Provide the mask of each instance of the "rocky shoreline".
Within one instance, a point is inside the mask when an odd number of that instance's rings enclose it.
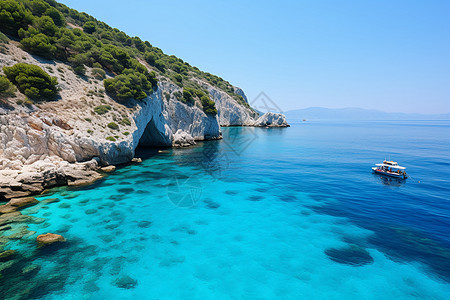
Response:
[[[106,165],[98,156],[84,162],[76,162],[76,158],[64,157],[54,155],[48,156],[44,153],[29,155],[26,161],[21,154],[17,155],[17,152],[13,154],[20,159],[12,160],[8,160],[0,157],[0,201],[7,201],[14,198],[40,194],[45,190],[55,187],[69,185],[69,186],[78,185],[89,184],[103,177],[105,173],[110,172],[114,170],[114,165]],[[276,127],[290,127],[283,114],[267,113],[262,116],[253,124],[245,126],[263,127],[265,128]],[[180,129],[172,136],[172,147],[188,147],[196,144],[195,139],[188,133]],[[27,132],[28,136],[21,140],[30,140],[30,136],[44,130],[31,125],[34,123],[29,123],[30,128]],[[19,149],[20,153],[27,152],[31,152],[30,147]],[[221,132],[218,136],[209,138],[204,140],[222,139]],[[132,158],[124,163],[139,162],[138,158]],[[78,148],[83,148],[81,144]],[[5,149],[6,152],[11,149]]]
[[[261,117],[249,106],[244,93],[240,88],[234,87],[235,92],[242,97],[243,101],[238,101],[228,93],[201,79],[191,78],[209,94],[217,109],[217,115],[206,114],[199,103],[189,104],[181,102],[177,97],[183,92],[181,88],[169,79],[164,77],[159,78],[157,89],[146,98],[140,101],[130,100],[126,105],[116,101],[105,93],[102,81],[95,80],[91,68],[87,67],[85,79],[76,75],[69,65],[61,62],[39,59],[22,50],[15,41],[10,41],[0,53],[0,64],[6,66],[11,66],[19,62],[37,65],[57,78],[60,98],[56,101],[40,102],[24,105],[25,96],[20,93],[5,102],[0,102],[0,201],[42,193],[46,189],[58,186],[86,184],[103,177],[101,167],[129,163],[135,156],[137,146],[158,148],[165,147],[189,147],[199,141],[222,139],[221,126],[288,127],[286,120],[283,114],[266,113]]]

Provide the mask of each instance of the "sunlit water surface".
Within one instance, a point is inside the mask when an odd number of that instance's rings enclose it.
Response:
[[[287,129],[223,128],[224,140],[205,142],[188,149],[165,150],[159,153],[142,150],[138,154],[145,157],[143,163],[120,168],[105,179],[89,187],[75,189],[59,188],[37,200],[60,199],[25,209],[22,213],[45,219],[44,223],[28,225],[36,234],[7,246],[29,254],[28,259],[42,268],[23,286],[33,286],[31,297],[49,299],[322,299],[450,299],[450,123],[437,121],[367,122],[317,122],[298,123]],[[371,173],[371,166],[389,157],[405,166],[411,178],[405,181],[388,180]],[[36,235],[48,232],[60,233],[68,240],[56,249],[36,250],[34,244]]]

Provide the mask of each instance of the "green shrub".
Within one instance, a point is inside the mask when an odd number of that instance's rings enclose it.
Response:
[[[177,99],[177,100],[182,102],[184,101],[183,96],[183,94],[179,91],[174,92],[173,94]]]
[[[57,94],[57,79],[48,75],[47,73],[38,66],[24,63],[18,63],[11,67],[3,67],[3,70],[8,79],[18,87],[18,89],[28,97],[32,99],[36,99],[43,98],[49,100],[54,99]]]
[[[92,76],[95,78],[100,80],[105,78],[106,74],[106,73],[103,69],[99,68],[93,68],[91,71]]]
[[[55,8],[54,7],[50,7],[45,11],[45,15],[49,16],[53,21],[56,26],[63,26],[65,23],[65,19],[63,15]]]
[[[170,94],[166,92],[164,92],[164,97],[166,101],[169,101],[170,99]]]
[[[10,96],[14,96],[16,89],[14,85],[4,76],[0,76],[0,96],[5,96],[3,97]]]
[[[203,108],[203,110],[206,114],[215,115],[217,114],[217,110],[215,106],[215,102],[210,99],[207,95],[205,95],[200,98]]]
[[[113,136],[109,136],[105,138],[107,139],[106,140],[114,142],[116,141],[116,138],[112,137]]]
[[[128,136],[130,133],[127,131],[126,131],[122,133],[124,134],[122,135]]]
[[[56,47],[50,43],[49,37],[42,33],[41,33],[28,37],[26,37],[21,40],[21,43],[25,50],[33,54],[41,56],[45,58],[52,59],[56,51]]]
[[[43,16],[39,18],[35,18],[33,22],[33,27],[34,27],[40,32],[46,35],[46,36],[53,37],[56,33],[58,31],[58,27],[55,24],[52,18],[48,16]]]
[[[92,134],[93,132],[90,128],[89,130],[88,128],[87,133]]]
[[[84,65],[79,65],[75,67],[73,67],[73,69],[74,73],[81,76],[84,76],[86,72],[86,69]]]
[[[92,122],[93,121],[89,118],[84,118],[84,120],[88,122]]]
[[[0,3],[0,31],[13,34],[17,36],[17,30],[21,28],[25,28],[31,23],[33,16],[29,11],[25,9],[24,5],[18,1],[14,0],[2,0]]]
[[[45,12],[50,6],[49,4],[43,1],[39,0],[34,0],[29,4],[29,8],[30,8],[33,14],[40,16],[45,13]]]
[[[90,34],[94,33],[96,30],[96,25],[93,21],[89,21],[85,23],[83,27],[83,31]]]
[[[119,128],[119,127],[115,122],[111,122],[107,124],[108,128],[115,130],[118,130]]]
[[[101,115],[105,114],[111,110],[111,106],[109,105],[102,105],[98,106],[94,108],[94,112],[100,115]]]
[[[121,121],[120,123],[124,125],[129,125],[127,126],[131,125],[131,121],[126,117],[124,117]]]
[[[157,58],[155,54],[150,52],[146,52],[144,56],[145,60],[152,66],[154,66]]]
[[[133,98],[139,100],[141,100],[147,97],[146,91],[150,90],[152,88],[152,84],[150,83],[145,75],[141,73],[131,71],[129,74],[122,74],[117,76],[113,78],[109,78],[104,80],[104,85],[106,92],[117,98],[118,100],[122,101]]]
[[[3,43],[7,43],[9,40],[9,38],[4,34],[0,31],[0,44]]]
[[[181,75],[180,74],[176,74],[176,73],[172,76],[176,84],[182,87],[183,85],[183,79]]]
[[[183,98],[182,102],[187,103],[192,103],[194,100],[192,92],[193,91],[189,88],[184,88],[183,91]]]

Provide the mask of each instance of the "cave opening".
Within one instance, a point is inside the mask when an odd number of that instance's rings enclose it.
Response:
[[[172,146],[170,137],[166,134],[164,126],[157,126],[153,117],[148,123],[140,139],[137,147],[135,150],[135,157],[144,158],[142,159],[149,158],[157,154],[159,150],[168,148]]]

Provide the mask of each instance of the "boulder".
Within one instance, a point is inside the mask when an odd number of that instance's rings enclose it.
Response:
[[[291,126],[287,123],[285,115],[284,115],[280,113],[267,112],[256,120],[253,126],[258,127],[288,127]]]
[[[101,170],[102,171],[107,173],[112,172],[116,170],[116,166],[112,165],[110,165],[108,166],[102,167]]]
[[[9,187],[4,186],[6,187],[0,187],[0,200],[4,200],[2,199],[8,200],[13,198],[29,196],[32,193],[29,191],[15,190]]]
[[[55,203],[60,202],[60,199],[56,198],[49,198],[42,200],[41,203],[46,204]]]
[[[53,119],[53,124],[65,130],[71,130],[72,128],[71,126],[67,124],[68,123],[63,120],[58,118],[54,118],[56,119]]]
[[[136,157],[132,159],[131,162],[134,163],[142,163],[142,159],[140,158],[136,158]]]
[[[16,212],[7,213],[0,215],[0,225],[4,225],[16,222],[18,222],[22,221],[24,216],[19,212],[16,211]]]
[[[0,208],[0,214],[4,214],[9,213],[16,211],[17,208],[8,204],[4,204],[6,205],[1,205]]]
[[[14,207],[21,208],[23,208],[37,204],[39,201],[32,197],[28,197],[24,198],[15,198],[10,200],[7,205],[9,204],[10,205]]]
[[[125,289],[129,289],[134,288],[137,284],[137,280],[134,279],[127,275],[124,275],[116,279],[114,283],[117,287]]]
[[[101,174],[95,171],[90,171],[75,169],[71,169],[73,170],[66,170],[65,173],[67,177],[68,183],[68,185],[72,186],[89,184],[94,182],[99,179],[103,177]]]
[[[172,143],[174,147],[188,147],[196,144],[193,137],[188,133],[180,129],[178,129],[176,133],[173,135],[173,139]]]
[[[65,242],[67,240],[61,235],[50,233],[46,233],[48,234],[43,234],[38,236],[36,239],[36,240],[40,246],[43,246],[61,242]]]

